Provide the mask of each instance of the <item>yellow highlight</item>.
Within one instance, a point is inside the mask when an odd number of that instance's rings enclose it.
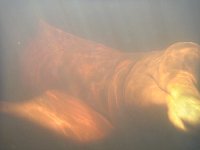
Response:
[[[166,106],[168,110],[168,116],[171,122],[178,128],[184,131],[188,131],[187,123],[192,126],[200,125],[200,94],[195,85],[199,79],[198,72],[200,61],[200,46],[194,43],[188,42],[175,43],[164,51],[154,51],[145,53],[126,53],[115,50],[94,42],[86,40],[64,32],[41,21],[37,36],[27,45],[26,50],[23,55],[21,65],[22,77],[26,86],[44,94],[23,103],[4,103],[0,102],[0,111],[8,113],[24,118],[55,132],[70,139],[85,143],[100,140],[108,136],[113,129],[118,115],[118,111],[124,110],[126,106],[132,109],[139,107],[143,109],[149,105]]]
[[[198,98],[190,95],[186,95],[182,94],[184,93],[182,89],[179,87],[175,87],[171,89],[170,97],[169,95],[168,100],[168,115],[171,122],[177,127],[185,131],[186,131],[189,129],[185,126],[184,121],[186,124],[186,122],[190,124],[191,125],[197,125],[200,121],[200,102]]]

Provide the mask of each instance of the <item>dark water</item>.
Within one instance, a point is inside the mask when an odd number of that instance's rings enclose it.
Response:
[[[100,0],[73,0],[69,1],[61,0],[45,0],[41,1],[37,0],[27,1],[1,0],[0,5],[0,95],[1,100],[15,101],[26,100],[30,95],[28,91],[24,88],[19,79],[19,67],[18,62],[24,45],[35,33],[39,19],[43,19],[67,32],[69,32],[84,38],[92,40],[123,51],[147,51],[157,49],[163,49],[174,42],[181,41],[191,41],[200,43],[200,8],[200,1],[196,0],[171,0],[167,1],[161,0],[137,0],[133,1],[129,0],[110,0],[106,1]],[[159,150],[200,150],[200,139],[198,134],[192,134],[186,135],[178,131],[171,126],[166,118],[166,114],[161,110],[155,110],[152,112],[148,110],[148,115],[143,116],[144,112],[139,116],[133,116],[129,117],[128,114],[121,116],[126,116],[121,119],[119,130],[107,139],[91,144],[82,145],[72,142],[50,133],[50,132],[28,122],[8,116],[1,115],[0,120],[0,149],[5,150],[9,150],[13,149],[20,150],[53,150],[57,149],[62,150],[71,149],[93,149],[97,150],[108,149]]]

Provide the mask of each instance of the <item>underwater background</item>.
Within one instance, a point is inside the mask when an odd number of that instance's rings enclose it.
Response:
[[[22,0],[0,0],[0,100],[13,101],[25,101],[33,96],[21,83],[19,67],[19,59],[25,45],[35,34],[39,20],[43,20],[65,31],[86,39],[100,43],[118,50],[130,52],[161,50],[176,42],[183,41],[192,41],[200,44],[200,0],[138,0],[96,0],[35,0],[30,1]],[[120,130],[107,139],[94,143],[82,145],[71,141],[67,141],[33,124],[8,115],[0,115],[0,149],[5,150],[42,150],[91,149],[99,150],[103,149],[116,150],[124,149],[149,150],[196,150],[200,149],[200,136],[198,133],[192,134],[184,134],[173,127],[166,119],[164,111],[155,109],[146,114],[144,110],[139,116],[133,116],[129,117],[128,114],[123,116],[120,123]]]

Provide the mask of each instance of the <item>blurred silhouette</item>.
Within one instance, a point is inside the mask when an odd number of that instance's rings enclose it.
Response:
[[[151,106],[157,106],[162,108],[166,108],[166,114],[173,125],[184,132],[188,132],[194,128],[198,127],[200,123],[200,95],[197,86],[199,81],[198,68],[200,61],[200,49],[199,45],[191,42],[185,42],[175,43],[163,51],[156,51],[140,53],[121,52],[97,43],[74,36],[49,25],[45,21],[40,21],[39,25],[38,34],[28,44],[22,57],[21,66],[21,75],[24,79],[24,83],[34,92],[40,93],[40,95],[24,102],[13,103],[5,102],[1,102],[1,111],[7,113],[30,120],[61,135],[73,140],[85,143],[102,139],[109,135],[117,125],[117,119],[121,110],[128,109],[133,113],[131,109],[140,108],[142,113]]]

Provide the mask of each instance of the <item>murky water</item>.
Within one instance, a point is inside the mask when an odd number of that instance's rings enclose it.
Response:
[[[95,1],[85,0],[76,0],[66,1],[62,0],[30,1],[5,1],[0,1],[0,84],[0,98],[4,101],[25,101],[39,94],[31,92],[23,83],[20,77],[21,67],[19,62],[25,46],[36,33],[38,25],[38,20],[42,19],[66,32],[71,33],[79,37],[100,43],[118,50],[136,52],[141,51],[160,50],[178,41],[191,41],[200,43],[200,32],[199,28],[200,24],[199,10],[200,4],[199,0],[169,1],[164,1],[160,0],[156,1],[142,0],[128,1],[130,0],[121,1],[113,0],[107,1],[93,0]],[[175,128],[168,120],[164,108],[156,108],[158,107],[147,110],[139,110],[135,109],[137,115],[130,115],[125,110],[120,113],[117,130],[110,136],[106,138],[93,143],[83,144],[66,139],[30,122],[8,115],[0,115],[0,149],[5,150],[22,150],[31,149],[51,150],[58,149],[62,150],[71,149],[113,149],[158,150],[162,149],[171,150],[198,150],[200,146],[199,142],[200,138],[197,133],[185,134]]]

